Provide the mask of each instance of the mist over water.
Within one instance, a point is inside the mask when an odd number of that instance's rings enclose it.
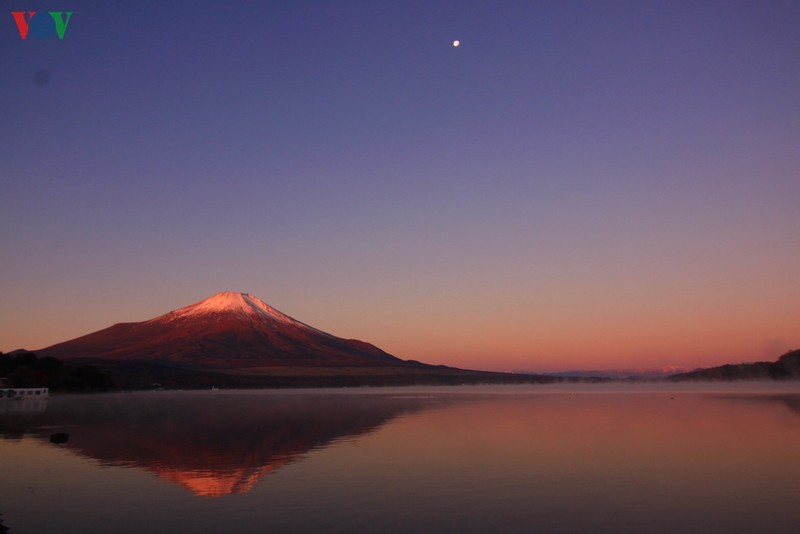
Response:
[[[800,383],[675,384],[657,383],[288,391],[163,392],[56,397],[26,410],[0,408],[0,501],[5,525],[13,532],[142,532],[365,531],[389,528],[394,531],[453,531],[484,532],[576,531],[793,532],[800,519],[797,503],[800,496]],[[68,434],[68,442],[54,445],[49,439],[55,432]]]

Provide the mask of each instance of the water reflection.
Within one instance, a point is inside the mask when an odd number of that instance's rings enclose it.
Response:
[[[47,398],[17,398],[15,399],[3,399],[0,403],[0,414],[30,413],[31,412],[45,412],[47,405]]]
[[[47,410],[30,411],[0,420],[0,436],[10,439],[20,439],[25,433],[51,443],[60,443],[69,450],[93,459],[106,466],[144,468],[201,496],[213,497],[249,492],[261,478],[288,464],[303,458],[309,451],[326,446],[333,442],[369,433],[398,416],[415,412],[443,401],[413,396],[376,396],[367,403],[355,396],[337,395],[265,395],[203,392],[199,393],[159,393],[119,395],[77,396],[51,400]]]
[[[575,391],[523,388],[455,388],[437,391],[406,389],[392,392],[309,394],[259,392],[250,394],[166,393],[51,398],[45,411],[0,416],[0,494],[6,526],[34,532],[145,532],[368,531],[388,528],[398,532],[785,532],[795,532],[800,516],[796,503],[800,497],[800,395],[783,392],[660,390],[618,392],[603,388]],[[232,496],[208,499],[195,496]]]
[[[796,415],[800,417],[800,395],[792,394],[781,394],[777,395],[721,395],[717,397],[730,402],[747,403],[759,402],[764,403],[781,405],[787,408]]]

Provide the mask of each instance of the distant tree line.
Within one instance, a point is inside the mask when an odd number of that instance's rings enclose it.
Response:
[[[39,357],[33,352],[22,352],[11,355],[0,353],[0,377],[7,378],[12,387],[22,388],[31,387],[47,387],[52,390],[78,392],[107,391],[113,388],[113,382],[110,376],[93,365],[72,366],[52,357]]]
[[[728,364],[716,367],[672,375],[668,378],[673,381],[692,380],[762,380],[766,379],[783,380],[800,380],[800,350],[794,350],[782,355],[776,362],[760,362],[741,364]]]

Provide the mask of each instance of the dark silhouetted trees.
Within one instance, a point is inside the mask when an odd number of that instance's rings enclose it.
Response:
[[[773,379],[777,380],[792,379],[800,379],[800,350],[794,350],[782,355],[776,362],[760,362],[741,364],[728,364],[716,367],[672,375],[669,379],[674,381],[691,380],[750,380]]]
[[[27,352],[22,352],[11,355],[0,354],[0,376],[8,379],[12,387],[47,387],[53,390],[72,391],[106,391],[112,389],[113,384],[109,375],[92,365],[72,366],[52,357],[45,357],[39,358],[35,353]]]

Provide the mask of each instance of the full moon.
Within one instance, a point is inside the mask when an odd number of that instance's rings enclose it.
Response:
[[[453,42],[453,46],[456,47],[458,47],[460,45],[460,41],[458,40],[454,40]]]

